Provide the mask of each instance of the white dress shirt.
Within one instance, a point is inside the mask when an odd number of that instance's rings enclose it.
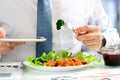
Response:
[[[51,10],[52,16],[53,34],[53,50],[59,51],[65,49],[63,50],[68,50],[74,52],[81,51],[81,42],[76,40],[75,37],[75,36],[72,31],[67,30],[69,29],[62,28],[60,31],[56,30],[56,21],[61,18],[65,20],[67,22],[71,23],[75,28],[85,24],[88,24],[97,25],[100,29],[102,33],[107,40],[106,46],[109,46],[115,43],[119,36],[117,34],[116,29],[113,28],[110,21],[108,17],[104,11],[101,5],[100,0],[50,0]],[[9,25],[7,27],[4,25],[0,26],[2,27],[6,30],[7,36],[7,38],[36,38],[36,34],[37,18],[36,13],[37,15],[37,0],[0,0],[0,22],[3,22]],[[27,56],[34,55],[35,55],[35,43],[33,42],[28,42],[24,45],[20,46],[17,47],[6,55],[1,58],[2,61],[23,61],[25,60]],[[114,35],[114,39],[113,37]]]

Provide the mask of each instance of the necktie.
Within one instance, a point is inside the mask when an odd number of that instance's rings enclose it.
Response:
[[[49,0],[38,0],[37,16],[37,38],[44,36],[47,40],[46,42],[37,42],[36,45],[36,57],[38,57],[42,54],[40,53],[46,52],[46,53],[50,51],[51,49],[52,51],[52,27],[50,9]]]

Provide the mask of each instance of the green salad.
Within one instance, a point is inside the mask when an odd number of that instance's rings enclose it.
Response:
[[[87,54],[87,55],[81,52],[77,52],[75,57],[72,52],[67,52],[69,51],[64,50],[60,52],[57,52],[53,50],[54,51],[51,51],[47,53],[44,52],[44,54],[43,52],[41,56],[36,58],[33,56],[29,56],[27,59],[27,60],[31,65],[38,66],[44,66],[44,64],[43,63],[48,61],[51,60],[51,61],[62,60],[69,58],[73,58],[73,57],[78,59],[83,60],[89,63],[96,62],[100,62],[100,58],[99,60],[95,54]]]

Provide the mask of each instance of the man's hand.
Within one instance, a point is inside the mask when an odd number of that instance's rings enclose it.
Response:
[[[9,52],[17,46],[25,44],[24,42],[0,42],[0,54],[3,55],[7,54]],[[0,28],[0,38],[5,38],[6,33],[5,33],[4,29]]]
[[[98,27],[96,26],[90,25],[86,25],[84,26],[80,26],[79,28],[75,29],[75,33],[77,34],[77,39],[81,41],[86,45],[88,49],[97,50],[101,48],[102,44],[102,36]]]

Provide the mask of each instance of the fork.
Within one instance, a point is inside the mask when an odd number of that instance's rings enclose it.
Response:
[[[72,31],[77,35],[80,35],[88,33],[86,32],[88,31],[83,31],[79,33],[76,32],[74,26],[73,28],[72,24],[68,23],[66,23],[62,26]]]

